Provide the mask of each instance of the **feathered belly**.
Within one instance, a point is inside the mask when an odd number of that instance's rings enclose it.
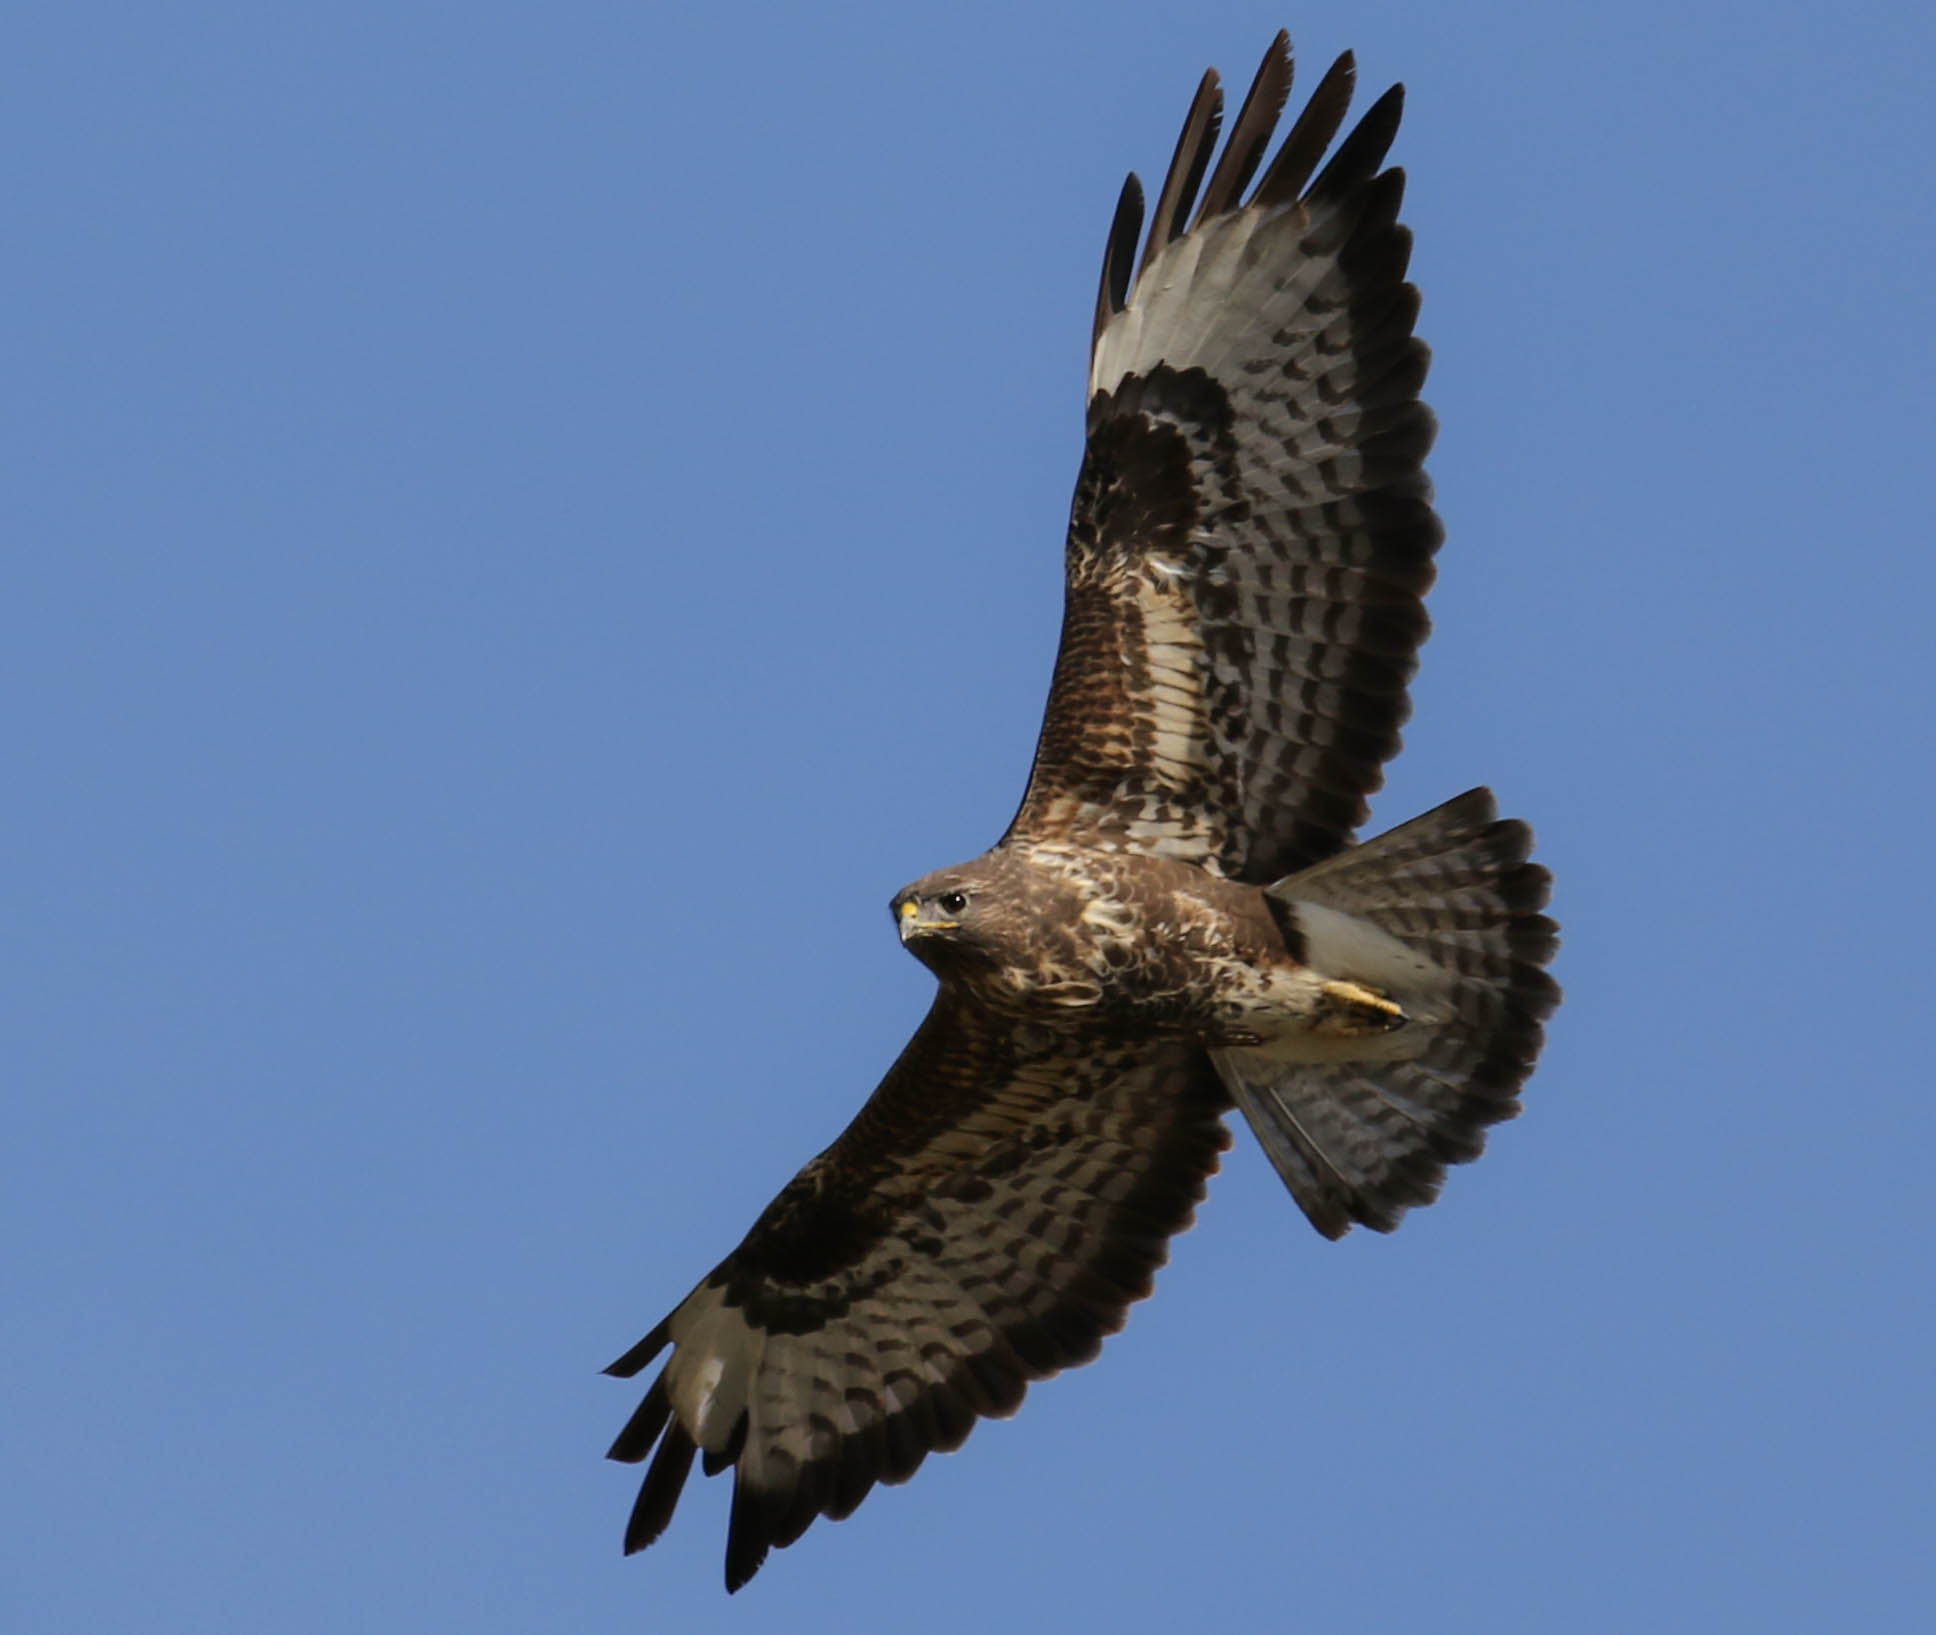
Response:
[[[980,998],[1001,1013],[1052,1025],[1106,1029],[1126,1038],[1191,1038],[1205,1043],[1248,1042],[1257,1037],[1240,1018],[1267,999],[1267,981],[1200,912],[1139,912],[1137,903],[1099,897],[1087,903],[1071,919],[1024,950],[1014,950],[976,984]]]
[[[1288,1062],[1394,1059],[1414,1054],[1419,1041],[1409,1023],[1416,1019],[1382,987],[1251,946],[1196,901],[1161,905],[1170,912],[1138,914],[1134,903],[1098,899],[1052,936],[1016,951],[974,983],[985,1005],[1019,1022],[1139,1039],[1189,1039],[1209,1047],[1240,1048]]]

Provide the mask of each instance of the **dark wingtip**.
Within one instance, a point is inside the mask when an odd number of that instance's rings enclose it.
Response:
[[[1220,79],[1214,67],[1204,73],[1185,120],[1153,212],[1137,276],[1166,245],[1181,234],[1205,172],[1221,126],[1223,102]]]
[[[1133,171],[1126,178],[1109,231],[1099,289],[1092,338],[1092,349],[1109,321],[1125,305],[1144,211],[1144,198],[1139,178]]]
[[[1396,136],[1403,114],[1404,86],[1396,83],[1379,97],[1366,111],[1313,184],[1312,193],[1339,190],[1369,181],[1377,172]]]
[[[751,1579],[765,1560],[770,1548],[770,1524],[766,1507],[742,1475],[735,1480],[724,1566],[726,1590],[733,1594]]]
[[[669,1325],[671,1318],[666,1318],[631,1349],[600,1372],[618,1378],[631,1378],[643,1369],[670,1341]]]
[[[1296,201],[1345,117],[1355,88],[1356,70],[1354,53],[1346,50],[1331,65],[1294,123],[1258,186],[1253,201],[1270,207]]]
[[[657,1440],[670,1415],[670,1403],[663,1374],[661,1374],[607,1451],[606,1458],[628,1464],[641,1462]]]
[[[1489,786],[1480,784],[1443,803],[1439,810],[1449,814],[1456,814],[1459,820],[1477,830],[1497,822],[1499,818],[1496,796]]]
[[[682,1423],[674,1419],[666,1430],[664,1438],[642,1484],[624,1535],[624,1554],[631,1555],[655,1542],[670,1523],[697,1449]]]
[[[1288,30],[1280,30],[1265,54],[1241,107],[1195,219],[1200,224],[1238,206],[1244,190],[1268,149],[1270,138],[1290,92],[1293,70]]]

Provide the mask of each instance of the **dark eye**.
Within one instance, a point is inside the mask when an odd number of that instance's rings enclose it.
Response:
[[[941,894],[937,899],[937,904],[946,914],[959,914],[966,908],[968,901],[967,895],[959,891],[952,891]]]

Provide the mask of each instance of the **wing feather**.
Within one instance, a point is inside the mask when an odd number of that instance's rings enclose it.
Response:
[[[1429,624],[1423,606],[1441,533],[1423,468],[1436,423],[1419,398],[1430,354],[1412,334],[1419,297],[1405,280],[1411,236],[1397,221],[1404,176],[1381,166],[1403,109],[1398,87],[1379,99],[1318,171],[1347,109],[1355,71],[1348,53],[1328,71],[1247,203],[1239,201],[1289,89],[1288,52],[1273,43],[1187,233],[1165,240],[1208,160],[1201,89],[1164,187],[1143,265],[1129,278],[1137,224],[1120,214],[1111,235],[1092,357],[1087,447],[1070,519],[1063,635],[1030,783],[1008,839],[1059,840],[1175,858],[1262,885],[1334,854],[1363,822],[1410,708],[1407,690]]]
[[[670,1343],[673,1351],[610,1455],[649,1465],[626,1543],[640,1549],[664,1531],[696,1453],[707,1471],[736,1468],[726,1572],[730,1589],[749,1579],[769,1550],[795,1541],[818,1516],[845,1517],[876,1483],[906,1481],[930,1452],[958,1448],[979,1418],[1013,1414],[1030,1382],[1090,1359],[1149,1288],[1172,1235],[1187,1224],[1225,1145],[1228,1097],[1201,1048],[1168,1042],[1124,1045],[1043,1029],[1019,1030],[946,993],[850,1128],[782,1191],[738,1248],[644,1341],[609,1370],[630,1377]]]
[[[1299,113],[1259,187],[1254,203],[1270,206],[1296,202],[1343,121],[1356,85],[1355,55],[1347,50],[1333,62],[1303,110]]]
[[[1222,98],[1219,78],[1214,68],[1206,70],[1186,120],[1158,202],[1151,215],[1149,232],[1144,251],[1144,262],[1180,235],[1215,146],[1221,124]]]
[[[1198,223],[1226,213],[1237,204],[1268,147],[1270,137],[1290,92],[1293,69],[1288,32],[1280,30],[1266,53],[1232,129],[1220,161],[1205,192]]]

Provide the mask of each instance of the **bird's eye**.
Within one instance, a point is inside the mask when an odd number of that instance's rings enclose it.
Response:
[[[958,891],[952,891],[941,894],[937,899],[937,904],[946,914],[959,914],[967,907],[968,898],[965,893]]]

